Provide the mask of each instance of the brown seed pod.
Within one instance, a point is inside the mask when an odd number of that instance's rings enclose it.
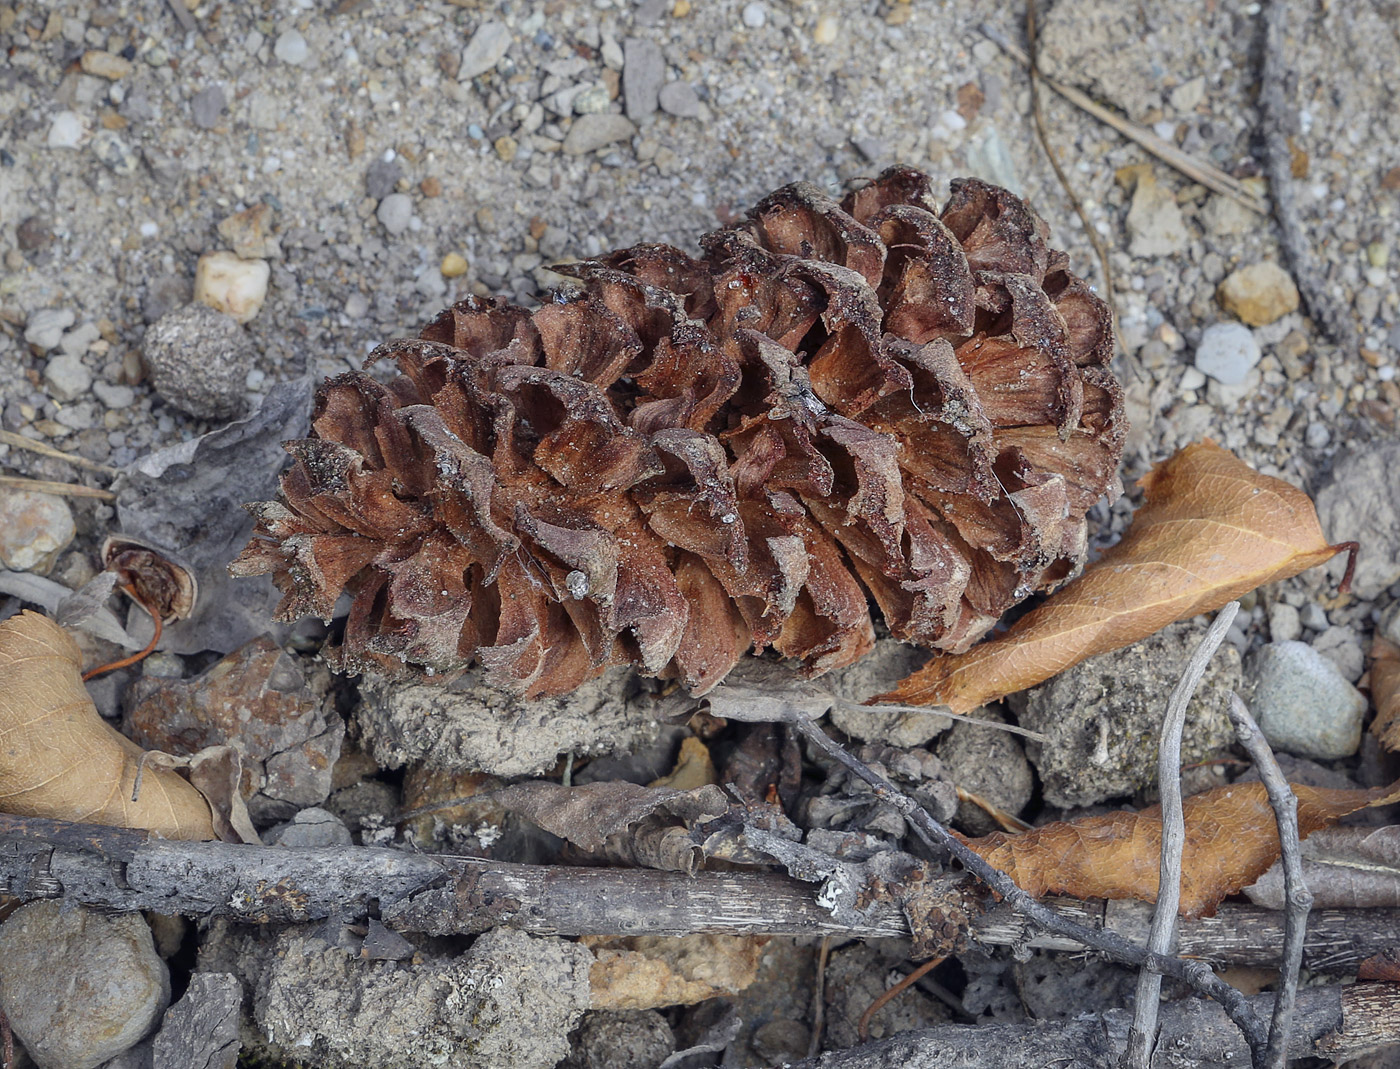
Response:
[[[119,587],[130,588],[134,596],[154,615],[159,615],[165,623],[190,617],[198,598],[198,585],[193,572],[155,544],[131,535],[116,535],[105,538],[101,548],[101,558],[104,570],[116,573]]]
[[[564,693],[614,663],[679,679],[696,694],[713,687],[747,650],[772,647],[813,674],[852,663],[872,646],[871,598],[897,638],[957,652],[977,641],[1013,603],[1063,581],[1082,561],[1086,510],[1115,484],[1124,428],[1120,388],[1111,372],[1111,313],[1047,243],[1044,223],[1015,195],[973,179],[958,180],[940,211],[921,172],[896,167],[838,203],[811,185],[796,183],[765,197],[742,223],[707,236],[698,261],[667,245],[642,245],[566,268],[584,287],[531,312],[500,300],[468,298],[442,313],[416,339],[386,343],[370,359],[395,359],[400,373],[386,384],[360,372],[332,378],[318,389],[311,438],[286,443],[295,462],[282,479],[280,500],[249,506],[259,523],[233,574],[271,574],[285,594],[279,616],[330,615],[341,591],[353,593],[340,664],[452,674],[477,660],[492,679],[531,696]]]

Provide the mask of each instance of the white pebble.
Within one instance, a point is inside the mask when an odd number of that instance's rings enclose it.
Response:
[[[301,33],[294,29],[290,29],[279,35],[274,46],[274,53],[280,61],[293,65],[300,65],[306,60],[308,53],[307,42]]]
[[[266,261],[258,259],[245,260],[228,251],[218,251],[202,255],[197,264],[194,299],[229,315],[240,323],[247,323],[258,314],[266,297],[270,275],[270,268]]]
[[[741,17],[745,26],[754,29],[761,28],[766,24],[767,10],[765,5],[754,0],[743,7]]]
[[[1237,385],[1243,382],[1248,374],[1260,361],[1261,351],[1252,331],[1246,326],[1237,322],[1216,323],[1205,330],[1196,351],[1194,362],[1197,368],[1223,385]]]
[[[141,223],[138,230],[142,237],[149,238],[156,236],[159,231],[159,227],[155,222],[147,220]]]
[[[84,117],[73,111],[61,111],[54,116],[47,137],[47,145],[51,148],[77,148],[86,134],[88,125]]]

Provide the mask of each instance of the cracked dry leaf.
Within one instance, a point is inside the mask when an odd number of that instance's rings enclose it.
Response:
[[[1370,729],[1386,750],[1400,750],[1400,647],[1378,634],[1372,641],[1370,675],[1372,699],[1377,712]]]
[[[1056,822],[1017,836],[996,833],[977,839],[964,839],[969,847],[1031,894],[1064,893],[1084,898],[1157,900],[1162,826],[1159,806],[1137,812],[1119,811],[1068,822]],[[1186,837],[1179,913],[1189,918],[1212,914],[1221,899],[1252,884],[1279,857],[1279,842],[1274,814],[1261,783],[1241,783],[1206,791],[1184,800]],[[1387,787],[1349,790],[1290,785],[1297,796],[1300,835],[1304,837],[1359,809],[1391,804],[1400,799],[1399,781]]]
[[[1328,545],[1312,503],[1302,491],[1279,479],[1262,475],[1208,438],[1183,449],[1139,480],[1146,497],[1124,538],[1077,578],[1002,634],[957,656],[937,657],[889,692],[869,699],[868,703],[946,705],[959,714],[1034,685],[1090,657],[1131,645],[1171,623],[1218,608],[1258,586],[1292,576],[1328,560],[1355,543]]]
[[[82,684],[80,651],[71,636],[49,618],[29,610],[0,624],[0,810],[13,814],[153,830],[169,839],[214,840],[210,806],[198,790],[172,770],[148,761],[141,770],[144,751],[101,719]],[[131,795],[139,771],[142,788],[135,802]]]

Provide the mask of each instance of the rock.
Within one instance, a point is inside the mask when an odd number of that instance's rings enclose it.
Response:
[[[370,163],[366,169],[365,178],[366,194],[374,200],[379,201],[396,191],[397,184],[403,176],[402,169],[396,158],[387,160],[381,157]]]
[[[43,216],[29,216],[16,225],[16,243],[21,252],[30,252],[42,250],[53,242],[52,228]]]
[[[1359,541],[1361,545],[1352,582],[1352,592],[1363,601],[1374,600],[1388,587],[1400,580],[1400,443],[1392,440],[1359,445],[1344,454],[1333,469],[1332,481],[1317,494],[1316,501],[1324,532],[1331,541]],[[1344,554],[1328,567],[1330,573],[1339,576],[1345,560]]]
[[[0,564],[13,571],[45,574],[52,568],[59,555],[72,541],[77,531],[69,505],[62,497],[26,490],[0,489]]]
[[[20,906],[0,928],[0,1004],[13,1030],[40,1069],[91,1069],[134,1045],[151,1030],[170,999],[168,969],[155,951],[151,930],[139,913],[104,914],[68,903],[42,901]]]
[[[565,138],[562,151],[568,155],[582,155],[618,141],[631,138],[637,131],[635,125],[625,116],[612,113],[601,113],[581,116],[574,121]]]
[[[1270,639],[1275,642],[1296,640],[1302,635],[1302,627],[1298,610],[1292,606],[1282,602],[1276,602],[1268,608],[1268,623]]]
[[[61,339],[59,345],[60,350],[65,354],[71,356],[80,356],[87,352],[92,345],[100,339],[101,333],[96,324],[89,322],[74,329],[67,331]]]
[[[93,383],[92,393],[101,401],[106,408],[116,410],[130,407],[135,401],[135,392],[130,386],[108,383],[100,380]]]
[[[1195,367],[1220,383],[1226,385],[1237,385],[1243,382],[1249,373],[1260,361],[1261,351],[1252,331],[1242,324],[1230,322],[1213,324],[1205,329],[1196,350],[1194,360]]]
[[[197,127],[207,130],[212,129],[219,124],[227,105],[226,93],[221,85],[214,84],[198,91],[190,99],[191,114],[192,120]]]
[[[1028,692],[1020,725],[1047,735],[1044,743],[1027,743],[1027,754],[1040,773],[1046,801],[1063,808],[1088,805],[1145,788],[1156,782],[1159,737],[1169,695],[1205,632],[1204,627],[1181,621],[1126,649],[1092,657]],[[1239,653],[1227,643],[1214,657],[1188,709],[1182,749],[1183,764],[1203,760],[1229,745],[1235,734],[1227,715],[1230,698],[1241,682]]]
[[[282,253],[276,239],[270,238],[270,230],[273,219],[273,210],[266,202],[259,202],[251,207],[223,219],[218,226],[218,233],[230,245],[237,256],[243,259],[257,259],[267,256]]]
[[[1133,257],[1150,258],[1174,255],[1185,250],[1189,235],[1175,196],[1170,189],[1159,184],[1150,166],[1145,164],[1137,168],[1136,185],[1126,223],[1130,239],[1129,252]]]
[[[1172,90],[1169,98],[1171,106],[1177,113],[1185,113],[1194,111],[1204,97],[1206,85],[1205,77],[1195,77],[1183,83]]]
[[[197,262],[193,299],[229,316],[239,324],[247,323],[258,314],[266,297],[270,275],[270,267],[265,261],[257,259],[244,259],[229,251],[217,251],[203,254]]]
[[[1014,161],[1007,146],[994,126],[986,124],[983,136],[970,142],[966,150],[969,173],[1021,195],[1023,188]]]
[[[741,12],[741,20],[746,27],[753,29],[761,28],[765,25],[767,17],[767,9],[765,5],[757,0],[753,0],[744,6]]]
[[[623,92],[627,119],[638,121],[650,115],[657,110],[660,91],[664,82],[666,63],[659,44],[648,38],[627,37],[624,42]]]
[[[173,274],[159,277],[151,283],[142,297],[141,302],[142,316],[147,324],[154,323],[169,312],[190,302],[193,294],[192,286],[187,276],[182,274]]]
[[[1208,199],[1200,214],[1200,218],[1207,232],[1214,237],[1227,237],[1246,233],[1258,225],[1259,215],[1232,198],[1213,193]]]
[[[124,138],[110,130],[104,129],[98,131],[89,142],[89,148],[96,157],[115,174],[125,177],[135,174],[139,166],[139,158]]]
[[[840,27],[840,20],[833,14],[824,14],[819,16],[812,33],[813,43],[820,45],[828,45],[834,43],[837,39]]]
[[[1346,680],[1354,685],[1361,677],[1365,667],[1365,658],[1359,637],[1351,628],[1342,626],[1331,626],[1321,632],[1310,644],[1313,649],[1331,661]]]
[[[661,1064],[676,1048],[675,1035],[666,1020],[657,1010],[594,1011],[587,1013],[572,1039],[573,1049],[567,1061],[561,1064],[561,1069],[650,1069]]]
[[[71,111],[59,111],[53,118],[47,136],[46,143],[49,148],[77,148],[87,134],[89,127],[87,119],[78,113]]]
[[[306,61],[308,54],[308,45],[303,35],[295,29],[288,29],[279,35],[275,42],[273,52],[280,61],[297,67]]]
[[[408,229],[413,213],[413,203],[409,194],[391,193],[381,200],[376,212],[376,217],[390,235],[396,236]]]
[[[1299,614],[1302,626],[1310,631],[1320,632],[1327,629],[1330,625],[1326,612],[1317,602],[1309,602],[1302,607]]]
[[[965,721],[955,721],[949,734],[940,741],[936,752],[947,768],[949,777],[959,788],[976,795],[1012,816],[1020,814],[1030,800],[1035,785],[1032,770],[1017,736],[995,728],[981,726]],[[1000,825],[981,807],[969,802],[959,801],[956,820],[962,830],[975,836],[1000,830]],[[1004,722],[1004,717],[984,708],[974,714],[983,719]]]
[[[458,81],[468,81],[492,70],[505,55],[513,41],[510,31],[504,23],[497,21],[487,21],[479,27],[462,53],[458,74]]]
[[[79,356],[64,354],[50,359],[44,368],[44,379],[50,395],[60,401],[72,401],[88,393],[92,385],[92,376]]]
[[[684,118],[697,118],[701,113],[701,101],[693,85],[684,81],[674,81],[664,84],[659,93],[659,102],[661,109],[674,116]]]
[[[889,146],[887,142],[878,138],[863,136],[856,136],[851,139],[852,144],[867,162],[876,163],[886,158],[889,152]]]
[[[832,708],[829,715],[833,724],[849,735],[870,743],[885,743],[900,748],[920,746],[951,728],[954,721],[938,713],[938,706],[922,709],[910,708],[892,712],[861,705],[870,695],[887,691],[927,661],[927,653],[915,647],[892,639],[879,641],[868,655],[849,667],[831,672],[821,678],[823,688],[845,700]]]
[[[1217,290],[1217,298],[1225,310],[1250,326],[1265,326],[1298,309],[1300,301],[1298,290],[1290,276],[1277,264],[1271,261],[1264,261],[1234,271],[1221,282]]]
[[[227,973],[204,973],[192,975],[188,987],[182,998],[167,1010],[161,1027],[151,1044],[151,1069],[235,1069],[241,1045],[239,1034],[243,988],[237,977]]]
[[[1303,642],[1289,641],[1266,645],[1250,658],[1249,675],[1253,683],[1251,709],[1262,731],[1274,747],[1302,756],[1323,759],[1337,759],[1353,755],[1360,745],[1361,724],[1368,703],[1325,656]]]
[[[444,278],[456,278],[466,274],[469,268],[468,260],[458,252],[450,252],[442,258],[439,269]]]
[[[127,76],[132,71],[132,63],[121,56],[102,50],[88,50],[81,56],[80,65],[84,73],[115,81]]]
[[[506,163],[512,162],[517,154],[519,146],[516,139],[508,135],[502,135],[493,142],[493,147],[500,159]]]
[[[195,302],[168,314],[147,329],[142,352],[154,389],[168,402],[196,417],[213,420],[241,414],[246,405],[245,382],[256,356],[252,342],[235,319],[203,303]]]
[[[344,846],[353,844],[352,834],[343,822],[333,814],[319,807],[310,807],[297,812],[291,822],[272,831],[265,838],[267,844],[291,848]]]
[[[59,345],[64,331],[74,323],[76,318],[75,313],[70,309],[42,309],[30,315],[27,320],[24,335],[25,342],[40,352],[48,352]]]
[[[607,111],[611,103],[611,99],[608,88],[601,84],[596,84],[587,88],[575,97],[573,103],[573,112],[578,115],[599,113]]]
[[[1400,646],[1400,602],[1395,602],[1383,614],[1377,630],[1377,634]]]

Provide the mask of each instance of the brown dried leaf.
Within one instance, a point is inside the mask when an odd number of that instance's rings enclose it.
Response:
[[[153,830],[171,839],[210,840],[216,838],[209,804],[192,785],[171,770],[142,763],[148,753],[101,720],[81,681],[81,652],[67,632],[39,613],[25,612],[0,624],[0,809],[13,814]],[[139,797],[131,799],[138,775],[142,776]]]
[[[593,950],[596,959],[590,971],[591,1009],[632,1010],[700,1002],[713,997],[736,994],[753,983],[762,950],[770,940],[768,936],[735,936],[700,934],[681,937],[617,937],[585,936],[579,941]]]
[[[1400,646],[1377,634],[1372,642],[1370,675],[1372,699],[1377,713],[1370,730],[1387,750],[1400,750]]]
[[[1400,908],[1400,826],[1372,827],[1343,826],[1322,829],[1302,844],[1304,878],[1314,896],[1314,908]],[[1276,862],[1254,883],[1243,891],[1253,904],[1281,910],[1285,904],[1284,881],[1281,863]]]
[[[1299,574],[1355,544],[1328,545],[1310,499],[1291,484],[1259,473],[1209,439],[1181,450],[1138,481],[1147,497],[1124,538],[1045,604],[1022,617],[1009,631],[958,656],[937,657],[890,692],[870,699],[870,703],[943,704],[960,713],[1042,682],[1088,657],[1122,648],[1149,636],[1168,624],[1217,608],[1260,585]]]
[[[1014,837],[1000,832],[966,841],[968,846],[1031,894],[1065,893],[1084,898],[1157,900],[1162,826],[1159,806],[1137,812],[1119,811],[1069,822],[1057,822]],[[1242,783],[1210,790],[1184,800],[1186,839],[1184,850],[1180,913],[1188,918],[1211,914],[1222,899],[1252,884],[1280,855],[1275,817],[1261,783]],[[1291,785],[1298,798],[1299,831],[1305,837],[1354,811],[1400,801],[1400,784],[1382,788],[1347,790]]]
[[[1400,982],[1400,947],[1391,947],[1361,962],[1358,967],[1357,980],[1373,980],[1391,982]]]

